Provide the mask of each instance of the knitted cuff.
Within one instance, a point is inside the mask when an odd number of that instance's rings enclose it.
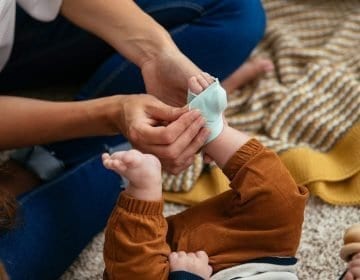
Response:
[[[262,150],[264,149],[264,147],[258,140],[254,139],[250,139],[247,143],[240,147],[240,148],[228,161],[225,165],[223,169],[223,173],[227,176],[230,181],[232,181],[238,171],[242,166],[256,155]]]
[[[139,200],[129,195],[124,191],[120,195],[119,199],[117,203],[119,207],[131,213],[139,214],[144,215],[162,215],[163,211],[163,200],[159,201],[149,201]]]

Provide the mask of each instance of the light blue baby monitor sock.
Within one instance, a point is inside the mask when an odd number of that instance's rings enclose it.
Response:
[[[221,132],[223,128],[223,113],[226,108],[227,104],[227,97],[226,92],[217,79],[212,84],[198,95],[188,90],[188,96],[187,100],[190,109],[199,109],[202,115],[206,121],[206,127],[210,129],[211,133],[209,137],[205,143],[208,143],[215,139]]]

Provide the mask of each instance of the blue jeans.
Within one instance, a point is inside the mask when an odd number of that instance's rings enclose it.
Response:
[[[120,191],[121,180],[112,173],[102,168],[99,154],[109,147],[126,140],[120,136],[116,137],[98,137],[54,143],[44,146],[66,163],[66,172],[54,180],[19,198],[21,206],[20,224],[18,228],[0,237],[0,258],[4,262],[12,280],[22,279],[57,279],[73,261],[93,236],[103,228]],[[49,23],[36,22],[18,8],[17,13],[15,42],[12,55],[6,67],[0,74],[0,92],[71,82],[85,83],[76,98],[86,99],[118,93],[144,92],[145,88],[139,69],[99,39],[73,25],[61,16]],[[182,52],[204,70],[222,80],[246,60],[263,35],[265,28],[265,15],[260,0],[139,0],[135,2],[167,29]]]

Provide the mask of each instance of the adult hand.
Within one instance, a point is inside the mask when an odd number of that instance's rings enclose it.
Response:
[[[175,174],[179,173],[191,165],[194,159],[194,155],[204,144],[209,135],[209,131],[204,128],[205,122],[199,111],[188,111],[188,107],[177,108],[167,105],[151,95],[143,94],[121,96],[119,115],[114,118],[120,121],[120,130],[129,140],[134,147],[145,153],[150,153],[156,155],[160,160],[164,169],[169,172]]]
[[[157,97],[162,101],[169,105],[180,107],[186,104],[187,91],[189,78],[193,76],[199,75],[202,71],[175,47],[170,50],[168,49],[159,53],[155,56],[141,65],[141,69],[147,92],[148,93]]]

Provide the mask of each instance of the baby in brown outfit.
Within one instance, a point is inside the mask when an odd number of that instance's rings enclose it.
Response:
[[[231,190],[203,202],[181,213],[165,219],[162,214],[163,209],[161,167],[159,160],[153,155],[143,154],[136,150],[103,155],[104,166],[127,178],[130,183],[126,190],[122,192],[110,218],[106,229],[104,253],[106,268],[104,274],[105,279],[163,280],[168,279],[232,279],[236,277],[243,279],[297,279],[294,268],[296,261],[295,254],[299,244],[306,200],[308,196],[308,189],[297,185],[277,155],[256,140],[249,138],[246,134],[225,125],[220,134],[213,140],[204,146],[203,151],[206,155],[214,160],[231,182],[230,186]],[[191,91],[199,94],[210,85],[212,81],[207,74],[189,79],[189,87]],[[176,274],[187,271],[200,278],[177,278]]]

